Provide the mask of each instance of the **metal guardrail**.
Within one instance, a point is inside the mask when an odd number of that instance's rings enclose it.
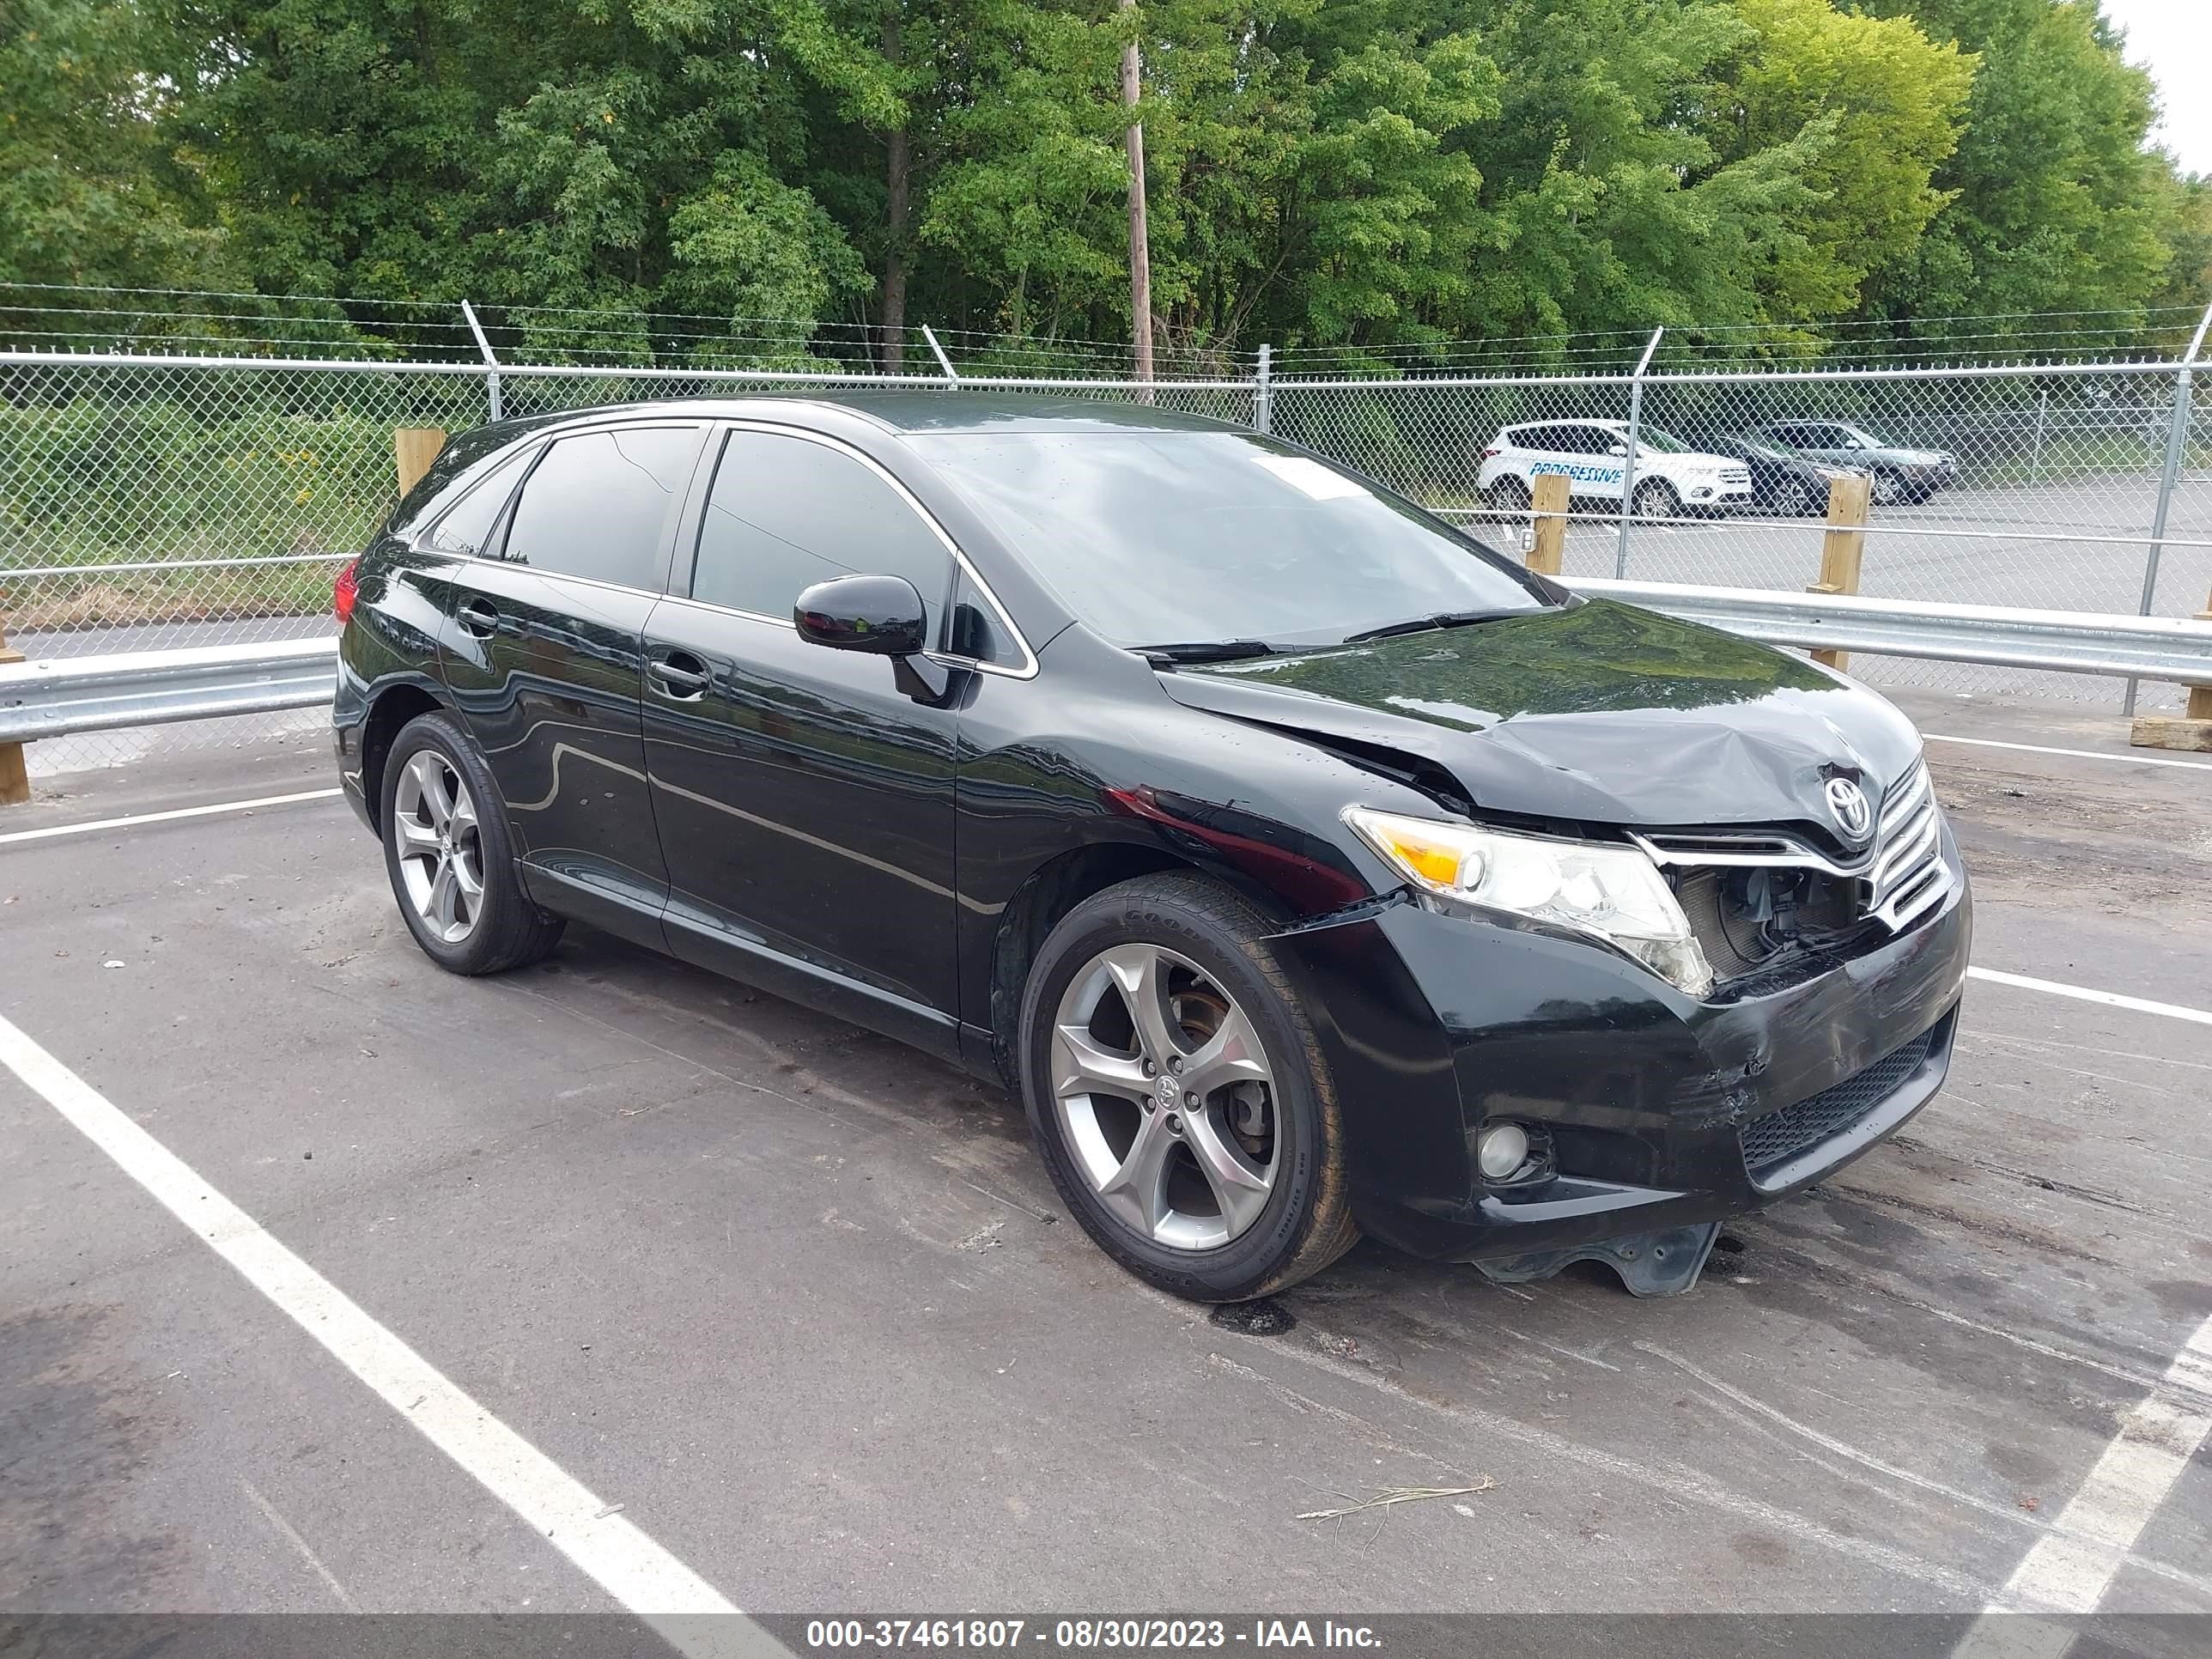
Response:
[[[2212,623],[2190,620],[1998,607],[1571,577],[1561,579],[1580,592],[1618,599],[1727,629],[1770,644],[2191,684],[2212,684]]]
[[[335,692],[335,639],[326,637],[289,641],[267,641],[38,660],[0,666],[0,743],[16,743],[173,722],[294,709],[330,703]]]
[[[2194,621],[1575,578],[1575,589],[1712,625],[1771,644],[2212,686],[2212,623]],[[0,666],[0,743],[15,743],[167,722],[307,708],[331,702],[335,686],[335,640],[324,638],[33,661]]]

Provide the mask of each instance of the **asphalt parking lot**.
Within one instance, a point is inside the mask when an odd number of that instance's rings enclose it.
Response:
[[[1929,731],[2091,755],[1932,742],[1929,755],[1977,885],[1978,968],[2182,1008],[2164,1012],[1976,979],[1948,1091],[1902,1134],[1805,1199],[1735,1225],[1692,1295],[1639,1303],[1595,1267],[1510,1289],[1366,1245],[1281,1301],[1289,1328],[1261,1335],[1149,1291],[1114,1268],[1061,1212],[1012,1100],[878,1038],[575,927],[549,963],[495,981],[447,978],[420,955],[395,915],[377,848],[334,795],[44,836],[27,833],[329,788],[319,753],[230,750],[62,781],[64,792],[0,817],[0,1015],[482,1411],[452,1433],[514,1433],[604,1505],[599,1543],[535,1524],[449,1453],[389,1374],[364,1375],[186,1227],[51,1096],[0,1068],[0,1612],[595,1611],[622,1604],[578,1559],[641,1539],[734,1606],[780,1613],[1000,1610],[1972,1612],[1990,1606],[2212,1613],[2212,767],[2124,760],[2109,718],[1983,712],[1907,701]],[[1465,1490],[1314,1519],[1400,1488]]]

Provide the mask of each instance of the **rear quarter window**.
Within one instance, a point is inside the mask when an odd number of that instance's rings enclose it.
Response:
[[[453,494],[458,496],[449,507],[440,501],[442,508],[418,544],[428,550],[471,558],[483,554],[511,494],[529,452],[519,449],[499,459],[481,473],[464,482]]]

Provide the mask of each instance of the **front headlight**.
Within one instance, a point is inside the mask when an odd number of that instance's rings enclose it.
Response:
[[[1594,936],[1636,960],[1694,997],[1706,994],[1715,976],[1672,890],[1650,858],[1636,848],[1540,838],[1352,806],[1342,814],[1347,825],[1411,882],[1433,908],[1469,907],[1514,915]]]

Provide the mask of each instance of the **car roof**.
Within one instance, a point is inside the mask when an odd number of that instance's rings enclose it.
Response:
[[[1110,430],[1157,432],[1249,432],[1249,427],[1152,405],[1031,392],[919,388],[762,393],[733,398],[708,396],[611,404],[501,423],[511,431],[620,416],[682,415],[735,417],[809,411],[836,411],[866,419],[888,431],[898,433],[1062,432]]]

